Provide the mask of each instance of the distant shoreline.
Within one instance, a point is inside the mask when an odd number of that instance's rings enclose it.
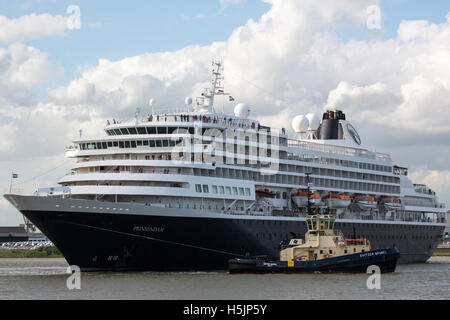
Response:
[[[35,250],[8,249],[4,250],[0,250],[0,259],[3,258],[64,258],[63,256],[56,247],[42,247]]]

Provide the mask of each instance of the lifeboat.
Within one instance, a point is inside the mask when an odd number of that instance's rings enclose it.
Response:
[[[292,199],[298,208],[299,207],[307,207],[308,205],[308,192],[305,190],[298,190],[297,192],[292,195]],[[312,207],[320,204],[321,200],[321,196],[317,193],[312,193],[310,197]]]
[[[359,206],[359,208],[363,210],[372,209],[376,209],[377,207],[377,201],[376,197],[371,196],[367,195],[356,195],[354,198],[354,200],[355,204]]]
[[[339,194],[331,192],[330,193],[326,195],[323,199],[323,200],[328,208],[333,209],[341,209],[349,207],[351,203],[351,198],[347,195],[343,194]]]
[[[402,207],[402,203],[401,199],[397,198],[389,197],[381,197],[380,200],[380,204],[384,205],[387,210],[393,210],[398,209]]]
[[[352,239],[346,238],[345,241],[346,244],[362,244],[366,243],[367,240],[363,238],[357,239]]]
[[[270,189],[259,189],[257,190],[256,191],[256,195],[262,198],[275,198],[276,194],[275,193],[270,191]]]

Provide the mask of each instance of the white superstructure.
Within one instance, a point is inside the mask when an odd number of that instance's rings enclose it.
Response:
[[[67,156],[78,160],[71,172],[59,181],[61,187],[49,190],[39,190],[58,196],[86,199],[117,203],[144,203],[149,206],[212,211],[229,215],[305,215],[307,210],[292,199],[293,195],[308,188],[306,174],[311,173],[311,187],[323,200],[317,202],[317,208],[325,212],[336,213],[339,219],[383,220],[443,223],[446,216],[445,205],[440,203],[435,193],[425,186],[413,184],[407,176],[407,169],[395,166],[389,155],[370,151],[363,147],[361,139],[356,130],[339,110],[327,111],[322,120],[315,114],[296,117],[291,124],[298,136],[290,138],[285,129],[277,130],[250,119],[251,108],[245,104],[238,104],[232,116],[217,112],[214,107],[214,97],[218,95],[229,95],[224,92],[221,62],[214,62],[212,87],[205,90],[192,109],[193,99],[187,97],[183,111],[164,114],[153,111],[147,119],[139,119],[139,111],[133,120],[124,122],[113,120],[108,122],[105,136],[88,138],[80,137],[67,150]],[[346,208],[347,196],[352,200]],[[331,200],[331,195],[342,196]],[[149,103],[154,108],[155,102]]]

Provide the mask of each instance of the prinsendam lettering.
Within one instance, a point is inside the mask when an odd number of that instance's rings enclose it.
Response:
[[[162,233],[165,231],[165,227],[160,227],[142,226],[134,226],[133,231],[144,232]]]

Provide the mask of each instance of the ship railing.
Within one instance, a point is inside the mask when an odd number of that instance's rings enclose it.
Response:
[[[10,187],[6,189],[4,189],[4,194],[8,194],[21,195],[25,195],[25,189],[21,188],[14,187]]]
[[[78,150],[78,145],[73,145],[69,146],[65,148],[66,152],[69,151],[73,151]]]
[[[433,213],[432,217],[429,216],[425,217],[413,217],[402,213],[390,216],[378,215],[363,215],[353,214],[341,214],[336,217],[339,219],[355,220],[368,221],[385,221],[402,222],[425,223],[446,223],[446,218]]]
[[[51,187],[49,188],[40,188],[36,190],[35,189],[34,195],[38,197],[43,197],[60,196],[64,197],[72,195],[71,194],[71,189],[68,187]]]
[[[388,162],[392,161],[391,156],[388,154],[373,152],[366,150],[347,147],[327,145],[314,143],[305,141],[301,141],[290,139],[288,141],[288,146],[298,148],[304,149],[312,151],[317,151],[327,153],[339,154],[349,156],[356,157],[360,157],[375,160],[379,160],[383,161]]]
[[[262,130],[280,135],[287,138],[287,132],[286,128],[278,128],[262,126],[257,120],[239,118],[220,113],[207,114],[203,115],[198,113],[194,113],[181,109],[161,109],[146,118],[138,119],[137,124],[150,123],[160,124],[171,123],[196,123],[201,122],[205,124],[214,124],[221,125],[225,127],[234,128],[250,129],[259,131]],[[113,119],[112,121],[107,121],[107,128],[115,126],[128,125],[133,122],[136,123],[136,119],[131,119],[123,121]]]
[[[226,210],[222,212],[225,213],[223,214],[234,216],[271,216],[271,213],[267,211],[252,211],[246,210],[248,211],[232,210]]]

